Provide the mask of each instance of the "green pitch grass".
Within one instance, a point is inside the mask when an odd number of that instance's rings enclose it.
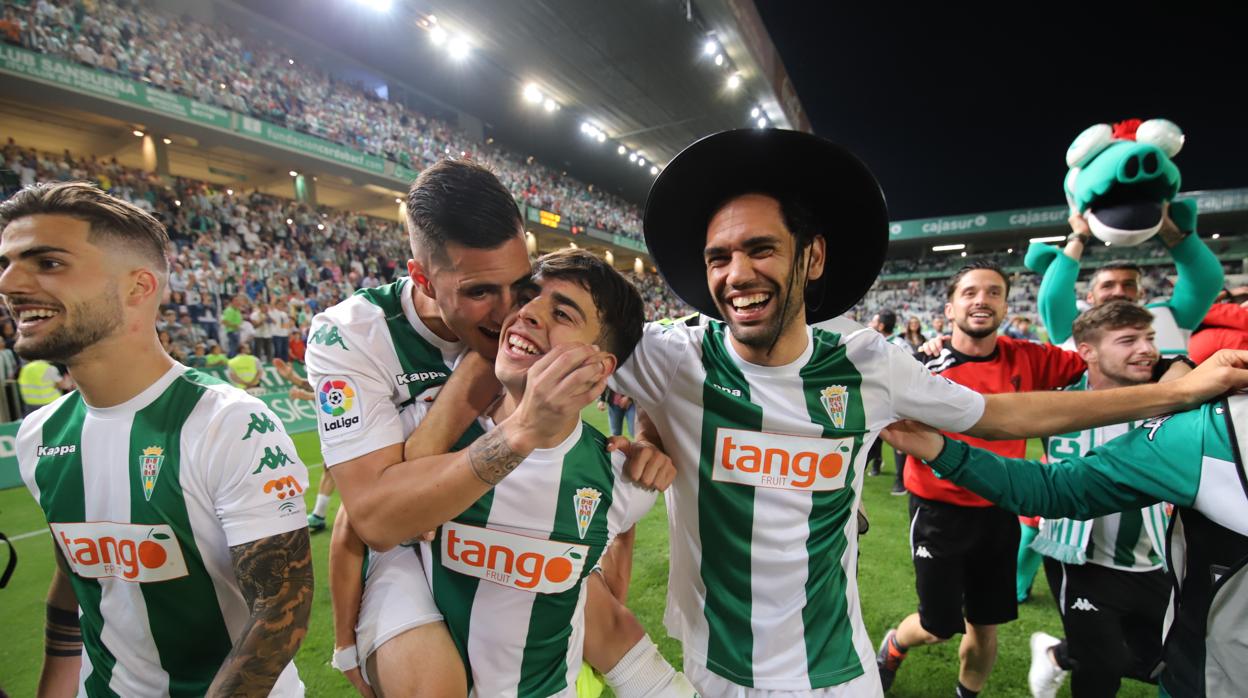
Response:
[[[866,478],[864,498],[871,523],[870,532],[861,539],[859,584],[864,618],[873,642],[878,643],[884,632],[917,607],[912,568],[909,559],[907,498],[888,495],[892,480],[891,449],[886,448],[886,472],[882,477]],[[14,542],[20,563],[8,587],[0,591],[0,626],[5,630],[0,645],[0,688],[14,696],[34,696],[42,659],[44,600],[53,565],[51,539],[44,532]],[[680,644],[668,637],[662,626],[668,567],[666,516],[661,497],[656,508],[639,523],[629,604],[667,658],[679,669],[681,660]],[[309,696],[352,696],[353,688],[329,665],[333,640],[327,565],[329,533],[314,534],[312,542],[317,584],[309,632],[295,660]],[[1020,607],[1020,620],[1001,627],[999,658],[987,688],[987,696],[1028,696],[1026,675],[1030,659],[1028,640],[1031,633],[1040,629],[1060,637],[1061,624],[1042,572],[1035,582],[1032,599]],[[956,641],[942,645],[912,650],[889,696],[906,697],[953,696],[958,667]],[[10,536],[46,529],[41,513],[25,489],[0,490],[0,530]],[[312,433],[294,437],[304,463],[320,463],[316,435]],[[1156,696],[1157,688],[1125,680],[1120,696]],[[606,432],[606,416],[591,407],[583,414],[589,422]],[[310,511],[322,470],[312,467],[307,502]],[[1039,446],[1033,441],[1028,456],[1039,457]],[[1068,684],[1060,695],[1069,696]],[[336,494],[331,512],[338,508]]]

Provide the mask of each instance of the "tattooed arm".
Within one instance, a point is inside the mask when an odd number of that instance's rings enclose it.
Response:
[[[45,636],[45,657],[37,695],[41,698],[68,697],[77,696],[83,646],[76,595],[69,581],[66,563],[59,547],[54,543],[54,550],[57,563],[47,597]]]
[[[394,444],[334,466],[335,480],[351,513],[353,530],[371,547],[381,552],[430,530],[460,514],[519,465],[534,449],[558,444],[578,423],[580,410],[600,395],[615,359],[588,346],[567,344],[555,347],[529,368],[525,389],[511,413],[493,430],[462,451],[403,460],[404,444]],[[409,451],[419,452],[422,444],[408,444]]]
[[[215,677],[208,691],[208,697],[268,695],[280,674],[292,660],[307,630],[313,592],[313,573],[307,528],[301,529],[230,547],[234,570],[251,613],[248,624]]]

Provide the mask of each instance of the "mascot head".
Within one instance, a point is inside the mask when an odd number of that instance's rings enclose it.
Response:
[[[1179,170],[1172,160],[1184,144],[1184,134],[1174,123],[1164,119],[1137,120],[1133,119],[1114,124],[1097,124],[1083,131],[1068,148],[1066,162],[1069,168],[1064,184],[1066,198],[1072,213],[1083,214],[1096,237],[1113,244],[1127,246],[1138,245],[1154,235],[1161,227],[1164,203],[1173,199],[1178,193],[1181,181]]]

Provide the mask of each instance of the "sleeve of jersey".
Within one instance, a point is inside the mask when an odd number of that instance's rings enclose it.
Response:
[[[209,470],[207,488],[229,545],[234,546],[298,529],[307,525],[303,493],[310,487],[308,473],[280,420],[259,400],[238,400],[228,404],[200,436],[197,459]]]
[[[321,451],[327,468],[351,460],[404,440],[401,417],[392,400],[390,383],[393,379],[367,353],[372,344],[370,335],[333,322],[323,315],[316,316],[311,329],[313,335],[325,324],[335,325],[344,341],[327,344],[320,342],[308,344],[305,358],[309,382],[313,388]],[[379,324],[377,331],[386,332],[385,328]]]
[[[1062,253],[1057,255],[1045,271],[1037,295],[1037,309],[1048,333],[1050,343],[1060,344],[1070,337],[1073,323],[1079,312],[1076,301],[1075,286],[1079,270],[1079,262]]]
[[[1224,276],[1221,263],[1195,233],[1189,235],[1170,251],[1176,265],[1177,278],[1172,295],[1168,303],[1179,327],[1190,330],[1198,327],[1215,300],[1224,283]]]
[[[1203,408],[1146,421],[1141,426],[1089,452],[1086,456],[1057,461],[1046,465],[1034,460],[1009,459],[946,437],[944,450],[930,465],[937,474],[1009,510],[1047,517],[1084,520],[1165,501],[1185,506],[1193,504],[1199,483],[1206,416]]]
[[[1037,389],[1056,389],[1066,387],[1078,379],[1087,369],[1087,365],[1077,352],[1065,350],[1052,345],[1042,345],[1029,342],[1017,342],[1016,346],[1037,355],[1039,374],[1037,378]]]
[[[617,368],[609,380],[608,385],[612,390],[633,398],[646,412],[654,412],[662,403],[671,385],[673,377],[682,361],[688,360],[686,354],[693,340],[691,329],[682,323],[662,324],[650,321],[644,327],[642,336],[630,357]]]
[[[617,451],[612,454],[612,461],[615,472],[616,484],[614,488],[614,497],[618,500],[623,499],[622,516],[618,522],[612,522],[612,536],[625,531],[632,527],[646,515],[654,505],[658,495],[657,491],[645,489],[632,482],[623,472],[625,456]]]
[[[910,419],[924,423],[944,431],[963,432],[982,418],[985,403],[982,395],[943,377],[933,374],[907,351],[886,342],[882,336],[872,330],[864,330],[858,337],[851,339],[849,356],[856,366],[862,366],[864,395],[873,381],[881,382],[890,401],[894,419]]]

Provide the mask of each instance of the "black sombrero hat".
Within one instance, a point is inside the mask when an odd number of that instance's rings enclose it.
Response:
[[[736,195],[757,192],[800,201],[810,210],[828,245],[823,277],[807,289],[807,322],[813,324],[842,314],[862,298],[882,268],[888,241],[888,219],[883,193],[869,169],[847,150],[823,138],[803,132],[775,129],[742,129],[717,133],[689,145],[668,164],[651,187],[644,212],[644,239],[662,277],[681,299],[704,315],[721,318],[707,285],[703,252],[708,224],[716,209]]]

